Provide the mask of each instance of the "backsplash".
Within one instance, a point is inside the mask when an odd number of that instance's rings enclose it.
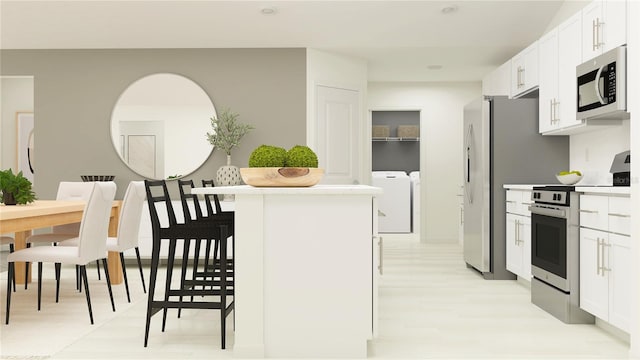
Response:
[[[583,178],[578,185],[612,185],[612,176],[609,172],[613,159],[616,154],[630,149],[630,120],[625,120],[622,125],[570,136],[570,170],[580,170],[583,174]]]

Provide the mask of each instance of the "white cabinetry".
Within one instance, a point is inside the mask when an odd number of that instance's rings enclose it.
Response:
[[[376,292],[374,288],[378,271],[376,220],[378,212],[375,197],[381,195],[381,189],[362,185],[317,185],[309,188],[262,188],[246,186],[199,188],[191,190],[194,194],[214,193],[235,195],[235,278],[235,327],[234,356],[241,358],[367,358],[367,343],[376,331]]]
[[[631,309],[630,297],[631,279],[630,224],[630,197],[622,196],[581,195],[580,200],[580,307],[586,311],[620,329],[628,332]]]
[[[539,132],[548,135],[567,135],[563,131],[582,124],[582,121],[576,119],[576,88],[577,84],[576,75],[576,66],[582,62],[581,41],[582,37],[581,32],[581,13],[577,13],[547,34],[539,40],[539,126]]]
[[[558,30],[557,28],[544,35],[539,41],[539,133],[545,133],[558,128],[558,122],[555,116],[555,104],[558,100]]]
[[[582,9],[582,50],[583,62],[591,59],[603,53],[627,42],[626,29],[626,23],[627,1],[594,0]]]
[[[505,63],[489,74],[484,77],[482,83],[482,94],[489,96],[508,96],[510,93],[511,62],[510,60]]]
[[[511,69],[510,94],[513,99],[526,94],[538,88],[539,81],[538,70],[538,42],[536,41],[511,59]]]
[[[506,269],[527,281],[531,281],[531,214],[528,208],[531,203],[531,191],[515,190],[509,188],[506,192]]]

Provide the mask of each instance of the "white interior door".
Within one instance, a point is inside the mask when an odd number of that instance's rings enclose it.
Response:
[[[120,124],[120,153],[125,162],[140,175],[154,179],[160,179],[165,178],[164,173],[164,125],[162,121],[122,121]]]
[[[360,96],[359,91],[316,85],[316,111],[317,127],[316,136],[317,152],[319,160],[319,167],[324,168],[325,172],[322,183],[327,184],[348,184],[361,183],[359,149],[361,141],[361,115]]]

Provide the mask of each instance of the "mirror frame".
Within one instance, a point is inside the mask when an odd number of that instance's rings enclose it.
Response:
[[[199,84],[182,75],[171,73],[153,73],[142,77],[130,83],[120,95],[113,107],[110,120],[110,134],[113,147],[123,163],[136,174],[151,179],[172,179],[184,177],[199,169],[211,155],[214,149],[207,139],[206,133],[211,131],[211,117],[217,116],[215,107],[209,96]],[[201,139],[200,143],[193,139]]]

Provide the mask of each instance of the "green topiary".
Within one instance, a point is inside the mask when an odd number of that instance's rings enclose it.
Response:
[[[283,148],[267,145],[261,145],[252,152],[249,159],[248,163],[249,167],[284,167],[287,151]]]
[[[286,161],[285,166],[290,167],[303,167],[318,168],[318,159],[316,154],[309,147],[305,146],[297,145],[290,149],[287,153]]]

